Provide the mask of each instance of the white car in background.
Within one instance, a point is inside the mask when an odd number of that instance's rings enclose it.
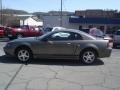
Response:
[[[116,47],[119,45],[120,45],[120,30],[118,30],[114,33],[113,38],[113,46]]]
[[[63,30],[67,29],[66,28],[60,27],[53,27],[52,31]]]

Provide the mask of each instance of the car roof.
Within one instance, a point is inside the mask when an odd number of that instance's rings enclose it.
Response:
[[[87,33],[84,32],[79,30],[73,29],[69,29],[65,28],[63,29],[53,31],[54,34],[54,32],[65,31],[77,33],[83,36],[86,36],[92,39],[96,39],[95,38]]]

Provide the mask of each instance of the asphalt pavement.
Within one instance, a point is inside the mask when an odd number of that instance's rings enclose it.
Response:
[[[0,90],[120,90],[120,49],[113,49],[111,57],[107,58],[100,59],[92,65],[84,65],[74,60],[52,60],[36,59],[26,65],[22,63],[19,63],[15,58],[7,57],[5,55],[3,51],[3,47],[4,47],[7,41],[4,40],[0,42]]]

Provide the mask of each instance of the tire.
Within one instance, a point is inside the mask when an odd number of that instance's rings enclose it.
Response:
[[[21,34],[17,34],[17,39],[22,38],[23,38],[23,35]]]
[[[85,52],[84,50],[80,56],[80,59],[83,64],[89,65],[94,63],[97,57],[97,55],[95,51],[93,50],[85,50]]]
[[[20,48],[16,51],[16,55],[17,59],[21,62],[26,62],[30,61],[33,57],[31,50],[27,48]]]

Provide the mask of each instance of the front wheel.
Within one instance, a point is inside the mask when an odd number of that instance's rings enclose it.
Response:
[[[89,50],[85,50],[87,51],[83,51],[83,52],[80,56],[80,58],[82,62],[82,63],[86,64],[90,65],[88,64],[93,64],[95,61],[97,57],[96,53],[94,52],[96,51]]]
[[[20,48],[22,49],[18,49],[17,54],[16,52],[17,57],[20,62],[27,62],[32,58],[32,54],[30,50],[25,48]]]
[[[17,39],[22,38],[23,38],[23,35],[22,34],[18,34],[17,37]]]

